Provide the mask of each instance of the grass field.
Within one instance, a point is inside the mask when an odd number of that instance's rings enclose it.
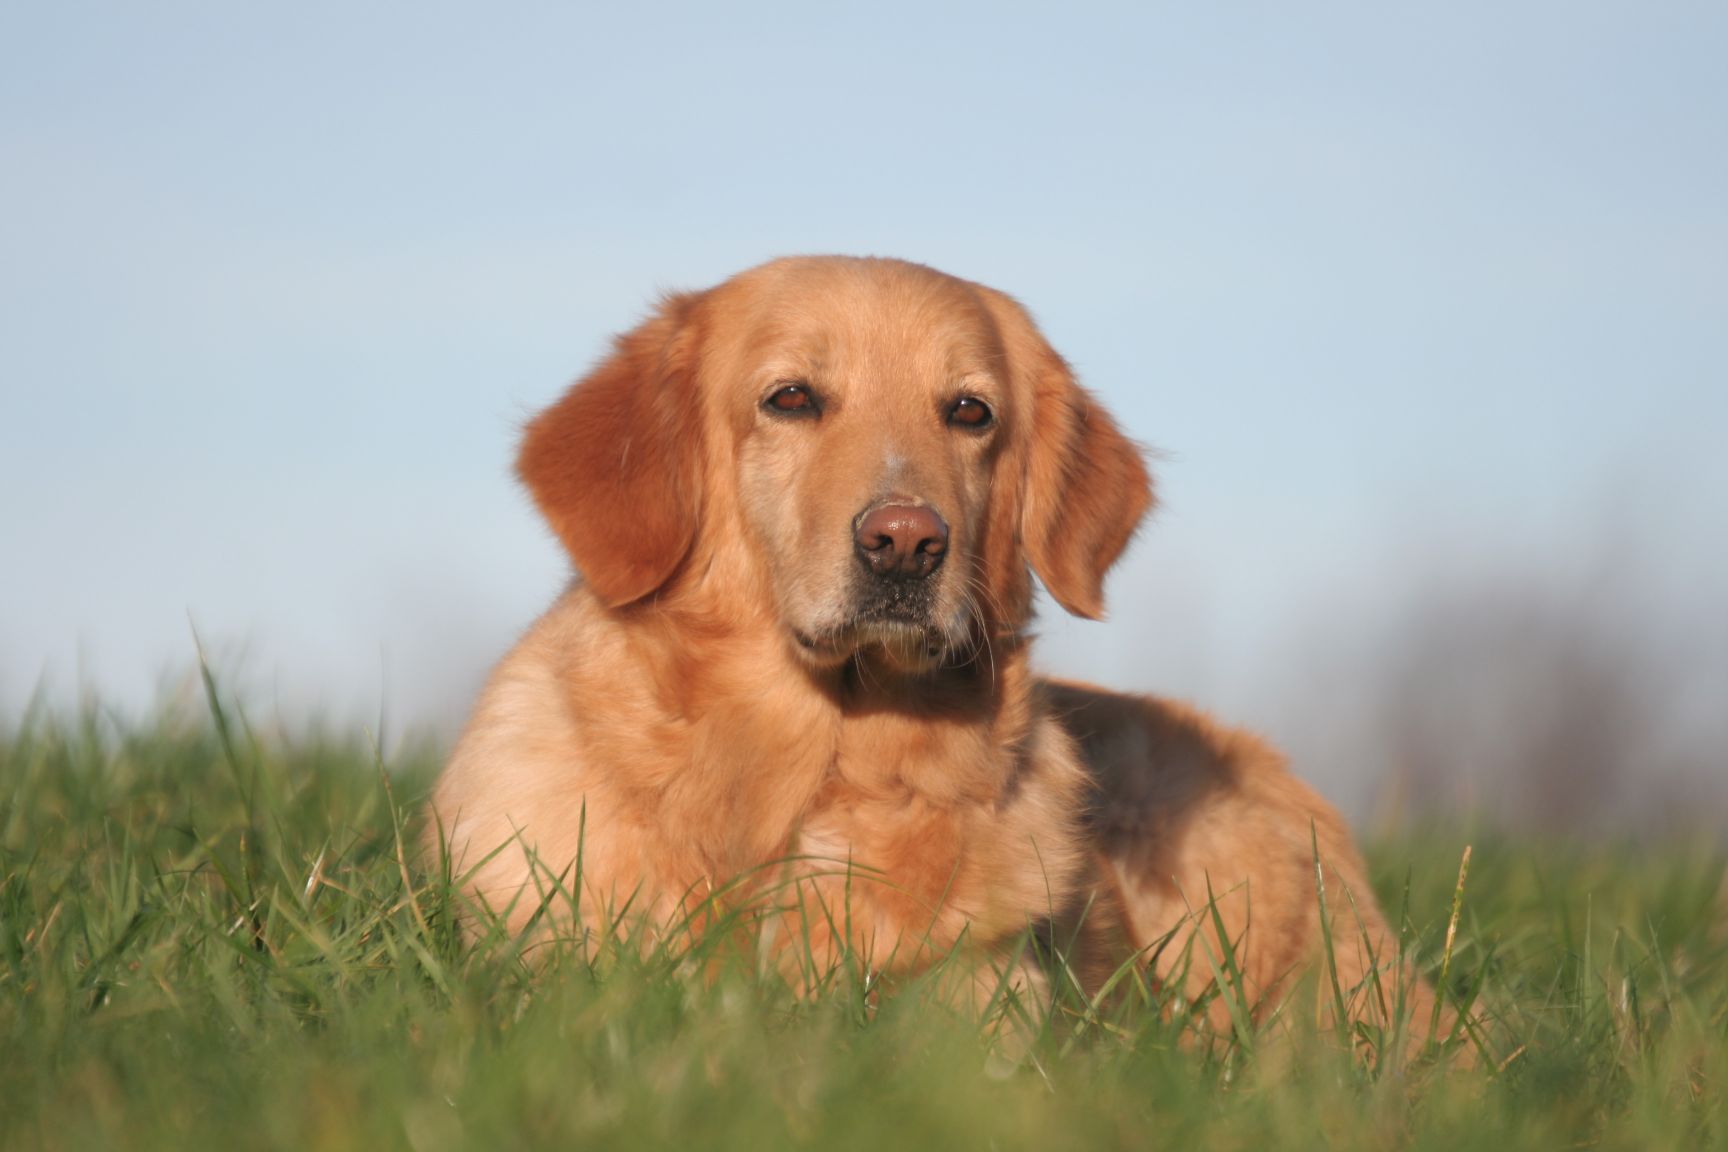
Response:
[[[1393,1057],[1373,1063],[1282,1018],[1257,1035],[1200,1036],[1180,1015],[1141,996],[1092,1012],[1071,997],[1041,1025],[1030,1054],[1010,1065],[928,979],[882,990],[843,974],[812,998],[741,966],[697,965],[676,950],[543,956],[530,966],[507,938],[466,944],[452,928],[450,897],[405,848],[437,761],[431,748],[380,761],[362,735],[254,733],[233,709],[127,727],[93,711],[76,720],[29,719],[0,738],[0,1148],[248,1147],[445,1149],[532,1146],[645,1148],[1506,1147],[1691,1148],[1728,1145],[1728,901],[1721,845],[1539,844],[1452,826],[1370,844],[1378,893],[1430,973],[1438,975],[1464,845],[1473,853],[1445,984],[1479,1019],[1473,1065]]]

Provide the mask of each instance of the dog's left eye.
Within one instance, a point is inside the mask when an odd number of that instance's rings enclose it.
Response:
[[[975,397],[966,396],[956,400],[949,410],[948,419],[949,424],[975,429],[987,427],[993,422],[994,416],[988,405]]]
[[[817,401],[809,386],[801,382],[787,382],[767,397],[763,405],[776,413],[806,415],[814,415],[818,410]]]

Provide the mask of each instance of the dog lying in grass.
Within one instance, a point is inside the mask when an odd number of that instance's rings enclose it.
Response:
[[[1094,993],[1125,967],[1207,1009],[1223,1029],[1266,1014],[1325,951],[1322,1010],[1385,1022],[1398,1006],[1427,1021],[1432,993],[1406,972],[1341,819],[1260,740],[1174,703],[1037,678],[1029,662],[1034,573],[1064,610],[1093,619],[1102,613],[1104,579],[1153,503],[1150,478],[1140,454],[1009,296],[914,264],[880,259],[794,258],[763,265],[708,291],[674,295],[526,430],[518,471],[581,574],[494,671],[434,793],[431,841],[469,896],[516,931],[559,924],[592,940],[629,921],[654,926],[747,922],[767,961],[807,977],[848,959],[876,972],[914,972],[957,950],[1032,987],[1044,978],[1014,953],[1029,928],[1062,950],[1065,971]]]

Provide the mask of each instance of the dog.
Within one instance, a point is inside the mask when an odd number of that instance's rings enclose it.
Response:
[[[916,972],[955,952],[1010,968],[1029,928],[1064,947],[1067,967],[1094,992],[1126,963],[1230,1025],[1220,981],[1262,1018],[1331,941],[1330,984],[1354,998],[1349,1011],[1386,1019],[1393,985],[1420,1021],[1432,993],[1406,970],[1342,820],[1260,739],[1173,702],[1038,678],[1029,660],[1035,576],[1063,610],[1092,619],[1104,611],[1103,581],[1154,503],[1144,457],[1007,294],[915,264],[878,258],[801,257],[767,263],[706,291],[672,295],[525,431],[517,470],[580,575],[492,673],[433,793],[427,844],[473,900],[517,933],[555,923],[586,941],[634,925],[753,924],[762,954],[788,969],[853,961],[882,974]]]

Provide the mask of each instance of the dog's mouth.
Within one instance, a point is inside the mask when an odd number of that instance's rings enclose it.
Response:
[[[836,667],[859,655],[878,657],[880,663],[907,674],[927,672],[943,665],[954,648],[953,638],[941,628],[923,621],[887,615],[858,615],[840,626],[814,633],[793,629],[792,634],[802,656],[819,667]]]
[[[902,675],[920,675],[954,662],[956,654],[966,648],[975,626],[963,609],[957,610],[946,604],[936,581],[923,579],[857,579],[850,585],[840,610],[811,624],[792,625],[791,631],[801,658],[821,669],[835,668],[855,658],[867,661],[872,669]]]
[[[949,649],[949,639],[943,630],[926,623],[913,623],[908,620],[877,620],[862,618],[844,624],[840,627],[815,634],[793,629],[793,639],[797,639],[798,647],[818,660],[828,658],[838,663],[862,648],[881,648],[887,655],[938,661]]]

